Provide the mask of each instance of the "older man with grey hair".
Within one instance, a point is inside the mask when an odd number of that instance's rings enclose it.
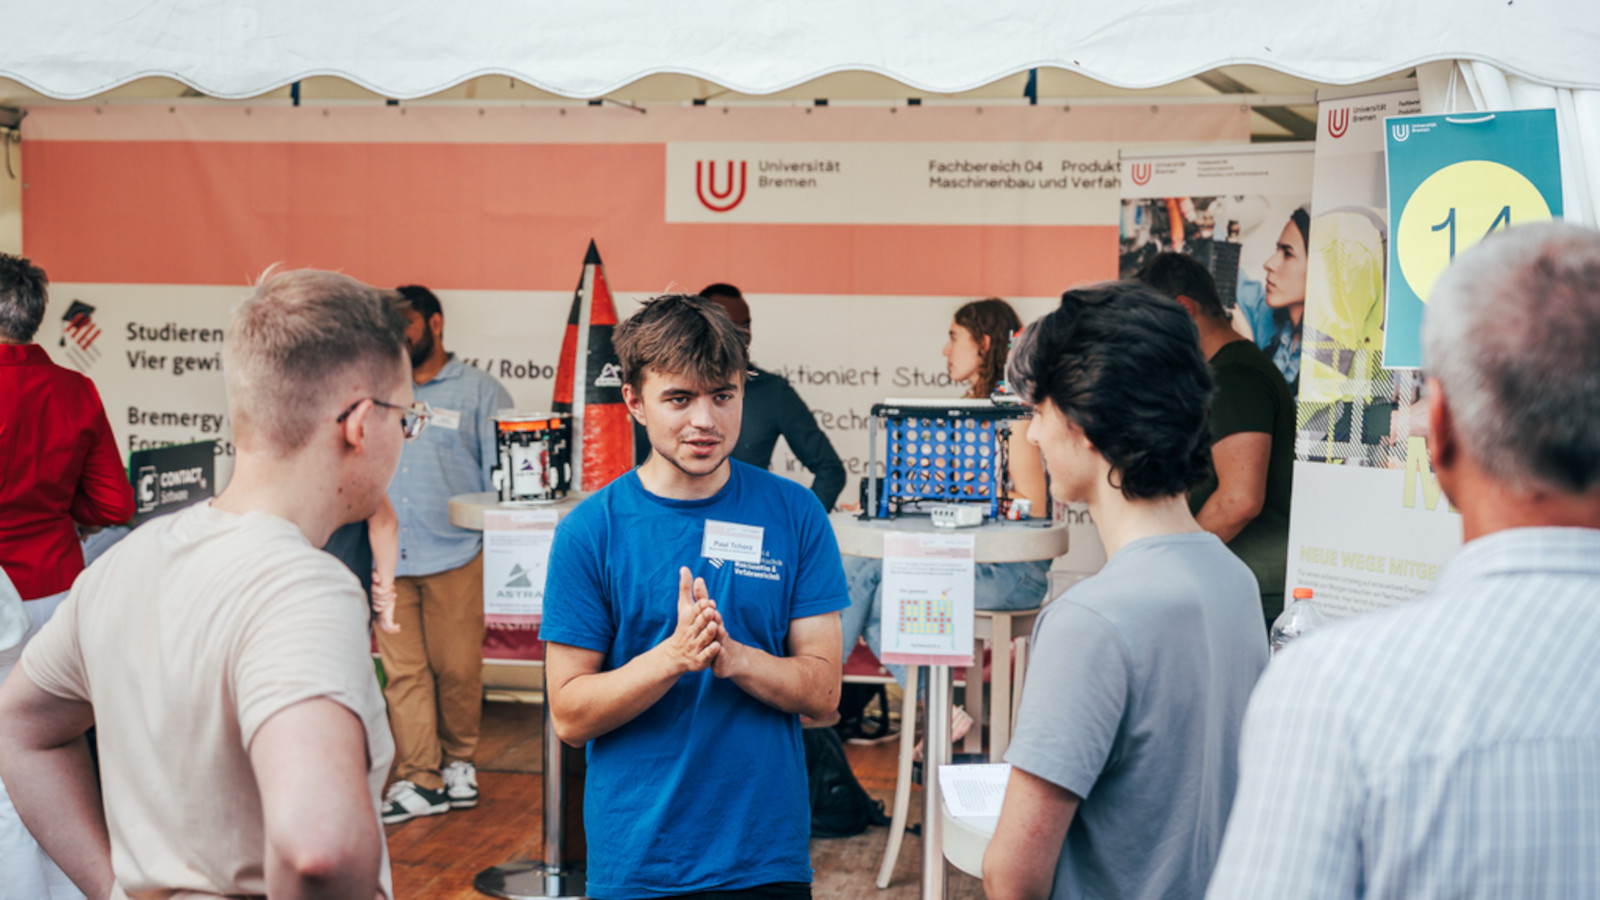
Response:
[[[1600,233],[1570,225],[1541,223],[1494,235],[1457,259],[1435,287],[1424,322],[1431,456],[1439,483],[1461,514],[1464,544],[1427,597],[1330,628],[1292,646],[1268,668],[1246,716],[1239,791],[1208,898],[1293,897],[1600,897],[1600,738],[1600,531]]]

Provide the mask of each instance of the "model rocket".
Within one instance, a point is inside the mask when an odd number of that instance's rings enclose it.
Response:
[[[621,368],[611,340],[618,317],[597,247],[591,239],[573,301],[561,349],[554,390],[553,410],[573,415],[576,472],[573,480],[578,489],[587,492],[598,490],[632,468],[634,463],[632,424],[622,396]]]

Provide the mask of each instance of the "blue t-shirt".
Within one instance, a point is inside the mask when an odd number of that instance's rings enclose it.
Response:
[[[589,836],[588,893],[597,898],[639,898],[711,890],[735,890],[778,881],[810,882],[808,789],[798,718],[768,705],[708,670],[682,676],[664,697],[629,723],[589,742],[584,827]],[[550,554],[541,639],[603,652],[605,670],[616,669],[665,640],[675,628],[680,566],[705,579],[732,639],[782,657],[791,620],[838,611],[849,604],[839,552],[825,513],[812,494],[798,484],[730,459],[730,478],[716,495],[699,501],[668,500],[645,491],[635,470],[581,503],[559,524]],[[760,564],[702,557],[707,521],[763,528]]]

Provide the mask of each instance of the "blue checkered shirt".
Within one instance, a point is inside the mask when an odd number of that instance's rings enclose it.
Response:
[[[1271,664],[1254,694],[1245,719],[1240,784],[1208,898],[1600,898],[1600,568],[1600,529],[1532,528],[1498,532],[1467,544],[1444,570],[1433,594],[1390,610],[1336,624],[1291,646]]]
[[[447,505],[451,496],[492,490],[491,473],[496,461],[495,416],[499,410],[512,408],[511,396],[492,376],[461,362],[452,353],[443,369],[426,384],[415,386],[415,397],[434,406],[435,416],[416,441],[406,444],[387,493],[398,514],[400,555],[396,573],[401,576],[429,575],[460,567],[473,559],[481,549],[481,533],[450,524]],[[454,430],[441,424],[453,412],[459,414],[459,425]]]

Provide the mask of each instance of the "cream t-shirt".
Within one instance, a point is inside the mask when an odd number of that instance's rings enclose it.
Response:
[[[112,898],[265,895],[263,809],[247,751],[257,729],[274,713],[303,700],[326,697],[350,709],[366,727],[368,780],[374,816],[394,750],[383,701],[370,658],[367,605],[355,576],[333,557],[311,546],[294,524],[266,513],[233,514],[214,509],[207,502],[150,523],[136,530],[78,578],[68,599],[26,649],[21,665],[38,687],[61,698],[90,701],[94,708],[116,887]],[[386,848],[379,877],[383,894],[392,896]]]

